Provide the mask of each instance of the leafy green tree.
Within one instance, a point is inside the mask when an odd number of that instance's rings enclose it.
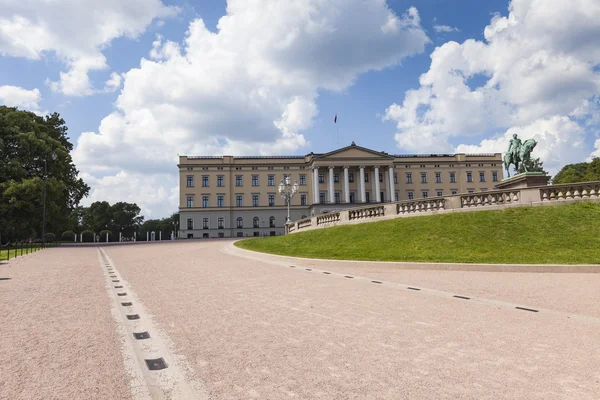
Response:
[[[520,164],[519,167],[518,173],[522,173],[525,172],[525,166],[527,167],[527,171],[532,172],[542,172],[546,175],[548,175],[548,172],[544,170],[543,166],[543,162],[538,158],[533,158],[528,161]]]
[[[72,242],[75,241],[75,234],[72,230],[68,230],[64,232],[63,232],[61,236],[62,241],[68,242]]]
[[[600,158],[596,157],[589,163],[583,162],[585,163],[570,164],[563,167],[555,176],[552,183],[557,184],[576,183],[590,181],[600,181]]]
[[[69,227],[69,216],[73,208],[77,206],[81,199],[89,193],[89,187],[80,179],[70,154],[73,148],[67,136],[67,128],[63,119],[56,113],[42,117],[30,112],[19,110],[13,107],[0,106],[0,221],[0,235],[16,240],[32,237],[39,237],[42,229],[44,165],[47,171],[46,178],[47,194],[46,207],[47,231],[63,231]]]
[[[111,228],[116,232],[122,232],[123,236],[128,237],[132,237],[137,227],[143,223],[144,217],[140,215],[141,209],[134,203],[118,202],[111,206],[112,220]]]

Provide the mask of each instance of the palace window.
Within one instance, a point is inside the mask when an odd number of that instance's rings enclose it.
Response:
[[[427,183],[427,173],[421,173],[421,183]]]
[[[209,218],[203,218],[203,229],[209,229]]]
[[[319,174],[318,179],[320,184],[325,183],[324,176],[324,174]]]
[[[467,172],[467,180],[465,181],[469,182],[473,182],[472,172]]]
[[[451,191],[452,195],[457,195],[457,190],[453,190]]]
[[[485,182],[485,172],[480,172],[479,174],[480,182]]]
[[[268,186],[274,186],[275,184],[275,179],[274,175],[268,175]]]
[[[435,182],[438,183],[442,183],[441,174],[440,172],[436,172],[435,175]]]
[[[493,171],[492,174],[492,178],[493,182],[497,182],[498,180],[498,173],[497,171]]]
[[[242,176],[240,175],[236,175],[236,187],[240,187],[243,186],[242,180]]]
[[[393,175],[393,180],[394,184],[398,184],[398,175],[399,174],[395,173]]]
[[[238,217],[236,221],[237,221],[237,228],[243,228],[243,219],[242,217]]]
[[[364,182],[367,183],[369,182],[369,175],[366,171],[364,174]]]
[[[398,202],[399,200],[399,194],[396,190],[395,195],[395,201]]]
[[[455,172],[450,172],[450,183],[456,183],[456,176]]]
[[[252,186],[259,186],[259,176],[257,175],[252,175]]]
[[[241,195],[236,195],[236,207],[242,207],[243,205],[243,196]]]
[[[355,203],[355,192],[350,192],[350,203]]]
[[[275,204],[275,195],[273,194],[269,194],[268,197],[268,205],[270,206],[274,206]]]
[[[224,219],[223,217],[219,217],[218,220],[218,229],[224,229]]]
[[[325,193],[323,192],[322,191],[319,195],[319,199],[321,204],[324,204],[325,202]]]
[[[379,172],[379,181],[380,183],[383,182],[383,173],[381,172]]]
[[[443,195],[443,191],[437,191],[437,195],[438,197],[442,197]]]
[[[339,174],[335,173],[334,176],[334,183],[339,183]]]
[[[187,221],[187,229],[189,230],[193,230],[194,228],[194,222],[193,218],[188,218]]]
[[[194,206],[194,200],[193,196],[188,196],[187,199],[187,208],[193,208]]]
[[[365,195],[366,193],[366,202],[369,203],[370,201],[370,192],[366,192]]]
[[[337,192],[335,194],[334,192],[335,202],[336,203],[340,203],[340,194],[341,193]]]
[[[217,179],[217,186],[220,187],[224,187],[224,176],[218,176]]]
[[[253,207],[257,207],[259,204],[259,196],[255,194],[253,195],[252,196],[252,203]]]
[[[204,208],[208,208],[209,206],[209,196],[203,196],[202,201],[202,207]]]
[[[272,215],[269,219],[269,227],[275,227],[275,217],[273,216]]]
[[[301,194],[300,198],[301,202],[301,205],[305,206],[306,204],[307,206],[307,195],[305,194]]]
[[[259,219],[258,217],[254,217],[253,220],[253,228],[259,228]]]
[[[218,195],[217,198],[217,207],[224,207],[224,196],[222,195]]]
[[[187,176],[186,186],[189,187],[194,187],[194,177],[192,176]]]
[[[354,181],[354,174],[353,172],[349,172],[348,176],[349,178],[349,183],[353,183]]]
[[[300,174],[300,185],[306,185],[306,175],[302,174],[301,176]]]
[[[408,191],[408,198],[409,200],[413,200],[414,198],[414,192],[410,191],[409,193]]]
[[[428,192],[426,191],[422,191],[422,198],[428,198]]]
[[[207,176],[203,176],[202,179],[202,187],[208,187],[209,185],[209,177]]]
[[[412,173],[406,173],[406,184],[412,184]]]

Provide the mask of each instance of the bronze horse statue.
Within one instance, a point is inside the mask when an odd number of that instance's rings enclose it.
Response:
[[[513,164],[517,173],[521,164],[527,173],[527,165],[530,161],[530,154],[537,144],[537,142],[533,139],[529,139],[517,146],[516,152],[508,151],[504,156],[504,165],[509,178],[510,176],[509,166]]]

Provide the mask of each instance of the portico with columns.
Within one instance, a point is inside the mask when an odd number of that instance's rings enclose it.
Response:
[[[394,179],[394,157],[383,153],[356,146],[353,141],[352,145],[326,154],[315,155],[312,159],[310,165],[312,172],[312,208],[317,213],[329,210],[350,208],[367,203],[376,203],[394,201],[397,188]]]

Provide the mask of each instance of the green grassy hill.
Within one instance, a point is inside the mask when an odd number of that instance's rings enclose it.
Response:
[[[358,260],[489,263],[523,263],[600,264],[600,203],[579,203],[577,204],[546,207],[524,207],[498,211],[483,211],[397,219],[379,222],[334,227],[276,237],[249,239],[236,242],[237,247],[274,254],[314,258]]]

